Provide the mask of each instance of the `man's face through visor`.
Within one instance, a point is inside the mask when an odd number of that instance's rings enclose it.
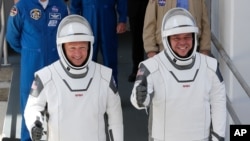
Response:
[[[80,42],[72,42],[64,43],[63,46],[63,50],[65,55],[67,59],[71,64],[72,66],[79,67],[83,66],[86,62],[88,60],[90,47],[90,42],[84,41]]]

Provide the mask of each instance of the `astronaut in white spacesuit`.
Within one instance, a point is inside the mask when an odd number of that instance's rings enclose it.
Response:
[[[201,54],[197,52],[196,53],[198,28],[193,17],[187,10],[180,8],[175,8],[167,12],[163,18],[161,34],[165,49],[157,55],[140,63],[136,79],[131,96],[131,103],[138,109],[149,109],[149,141],[206,141],[210,140],[217,141],[223,141],[225,137],[226,121],[226,98],[225,85],[221,75],[220,74],[216,59]]]
[[[94,38],[89,24],[85,18],[77,15],[71,15],[64,18],[59,25],[57,33],[57,48],[60,59],[52,64],[36,72],[35,77],[25,110],[24,114],[27,127],[33,140],[40,140],[43,134],[44,124],[44,113],[47,113],[47,135],[48,141],[105,141],[106,139],[104,114],[107,113],[108,119],[108,132],[109,138],[113,141],[123,141],[123,121],[120,97],[115,82],[112,77],[112,70],[102,65],[96,63],[91,60],[92,58],[93,47]]]

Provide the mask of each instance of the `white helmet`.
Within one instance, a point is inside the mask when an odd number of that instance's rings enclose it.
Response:
[[[94,37],[92,32],[91,27],[88,22],[85,18],[79,15],[70,15],[66,17],[65,17],[60,23],[58,27],[57,34],[57,48],[61,63],[63,66],[66,72],[71,75],[77,77],[79,74],[80,76],[85,75],[88,69],[88,63],[92,60],[93,50]],[[65,54],[63,47],[63,43],[74,42],[78,42],[81,41],[89,41],[90,43],[89,51],[87,59],[83,65],[81,66],[74,66],[74,65],[70,63]]]
[[[182,8],[173,8],[166,13],[162,21],[162,26],[161,31],[162,39],[165,51],[167,55],[171,62],[179,66],[185,66],[191,64],[194,60],[197,47],[197,40],[198,28],[196,25],[196,23],[193,17],[186,9]],[[172,49],[169,42],[169,36],[178,34],[182,34],[183,33],[193,33],[193,39],[194,37],[193,43],[193,47],[188,56],[186,57],[181,57],[176,54]]]

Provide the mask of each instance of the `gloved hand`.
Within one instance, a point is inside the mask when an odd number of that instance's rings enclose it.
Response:
[[[139,107],[145,107],[145,105],[143,103],[145,102],[147,95],[147,87],[143,86],[144,85],[140,85],[136,87],[136,97],[137,103]]]
[[[32,128],[32,139],[35,141],[40,140],[41,139],[43,134],[43,130],[42,123],[41,124],[40,120],[36,120],[34,124],[36,125]]]

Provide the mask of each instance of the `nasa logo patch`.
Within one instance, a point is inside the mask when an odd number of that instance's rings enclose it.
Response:
[[[158,0],[158,5],[161,6],[165,6],[166,2],[166,0]]]

